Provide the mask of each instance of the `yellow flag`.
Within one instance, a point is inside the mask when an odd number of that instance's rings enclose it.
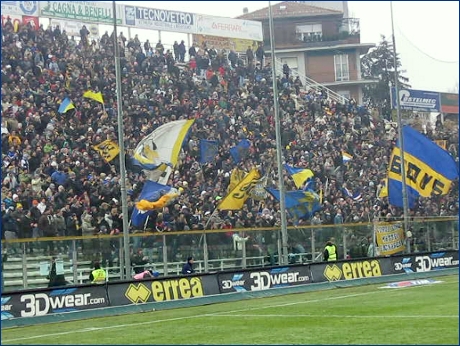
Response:
[[[245,202],[249,197],[250,192],[255,185],[257,184],[260,177],[259,171],[255,168],[250,171],[240,183],[225,197],[217,207],[218,210],[241,210]]]
[[[439,146],[445,150],[447,150],[447,140],[435,140],[434,142]]]
[[[106,140],[94,146],[93,145],[93,149],[99,152],[99,154],[103,157],[106,162],[110,162],[112,160],[119,154],[120,150],[118,146],[114,141],[110,140]]]
[[[238,168],[234,168],[232,171],[230,178],[230,181],[227,191],[228,194],[231,191],[244,179],[245,173],[244,171]]]
[[[83,95],[83,97],[92,99],[93,100],[102,104],[104,103],[103,97],[101,92],[96,93],[92,91],[88,90]]]

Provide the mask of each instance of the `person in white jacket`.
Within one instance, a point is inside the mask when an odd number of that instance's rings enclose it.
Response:
[[[235,252],[235,259],[236,257],[235,266],[237,267],[241,267],[243,252],[243,246],[245,246],[245,242],[250,238],[249,236],[245,237],[242,237],[236,233],[235,232],[232,236],[233,240],[233,245]]]

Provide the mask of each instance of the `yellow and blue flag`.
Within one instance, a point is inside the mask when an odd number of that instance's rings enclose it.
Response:
[[[450,154],[439,146],[415,130],[408,126],[404,126],[403,131],[406,186],[409,208],[414,208],[417,197],[430,197],[433,195],[444,195],[448,193],[451,186],[452,181],[458,177],[458,169],[454,160]],[[390,204],[399,207],[403,207],[402,181],[401,168],[401,152],[399,140],[395,146],[391,157],[388,172],[388,192]]]
[[[167,185],[163,185],[152,181],[146,181],[138,198],[140,202],[141,201],[146,200],[144,201],[153,202],[158,201],[162,195],[166,195],[171,189],[171,187]],[[133,211],[131,217],[131,224],[135,227],[139,227],[144,225],[146,221],[148,216],[151,214],[153,210],[141,210],[134,206]]]
[[[234,189],[244,178],[246,176],[246,172],[236,167],[232,170],[232,172],[230,178],[230,182],[228,187],[227,189],[227,193],[228,193]]]
[[[231,155],[233,159],[237,164],[244,159],[248,152],[251,145],[250,141],[246,139],[242,139],[235,147],[233,147],[229,150]]]
[[[99,103],[104,104],[104,100],[101,92],[97,92],[97,93],[90,90],[89,90],[85,92],[84,92],[83,96],[84,98],[88,98],[93,100]]]
[[[379,192],[378,197],[379,198],[389,197],[388,196],[388,178],[386,178],[382,180],[381,184],[382,186]]]
[[[212,140],[200,140],[200,164],[211,163],[209,162],[214,162],[218,153],[218,141]]]
[[[312,217],[313,214],[321,209],[320,198],[318,194],[311,190],[298,190],[296,191],[290,191],[285,193],[285,205],[287,210],[290,215],[296,222],[300,219],[306,220]],[[267,190],[276,200],[280,201],[280,191],[272,188],[267,188]]]
[[[343,161],[344,164],[352,160],[353,156],[344,151],[342,151],[342,155]]]
[[[287,171],[294,181],[296,188],[298,189],[302,188],[307,180],[308,179],[314,176],[313,172],[309,169],[293,167],[286,164],[284,164],[284,166]]]
[[[75,109],[75,107],[71,100],[70,99],[66,97],[61,103],[59,107],[58,112],[62,114],[62,113],[66,113],[68,111],[72,109]]]
[[[93,145],[93,149],[97,151],[103,157],[106,162],[109,162],[113,160],[119,154],[120,150],[118,144],[111,140],[106,140],[94,146]]]
[[[141,140],[135,149],[132,159],[133,164],[147,170],[154,170],[160,168],[163,170],[168,166],[175,167],[177,164],[179,153],[185,138],[194,120],[180,120],[176,121],[173,121],[160,126],[147,136]]]
[[[246,201],[250,196],[251,191],[258,182],[259,184],[260,174],[257,168],[253,168],[236,186],[235,188],[231,190],[227,196],[222,199],[220,203],[217,207],[218,210],[240,210],[243,206]]]

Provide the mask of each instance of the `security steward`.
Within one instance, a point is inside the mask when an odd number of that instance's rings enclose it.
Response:
[[[331,238],[326,244],[325,248],[323,253],[324,261],[337,261],[337,247],[334,243],[334,238]]]
[[[100,267],[99,261],[94,263],[94,267],[95,269],[90,273],[89,280],[92,282],[90,283],[102,284],[106,282],[106,271]]]

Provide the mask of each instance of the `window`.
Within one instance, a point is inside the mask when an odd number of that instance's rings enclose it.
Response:
[[[348,81],[349,79],[349,72],[348,55],[346,54],[342,54],[340,55],[336,55],[334,56],[335,78],[336,81]]]
[[[294,71],[298,71],[298,61],[297,57],[284,57],[280,59],[282,63],[282,64],[287,63],[290,69]]]
[[[297,25],[296,28],[296,38],[304,42],[314,42],[321,41],[322,37],[322,24],[320,23],[308,23],[310,24]]]
[[[336,94],[338,94],[343,97],[349,100],[351,99],[350,95],[351,96],[349,91],[345,90],[340,90],[336,92],[338,93]]]

